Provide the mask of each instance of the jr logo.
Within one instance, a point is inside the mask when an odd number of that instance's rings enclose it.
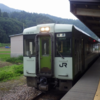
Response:
[[[63,66],[67,67],[67,63],[62,63],[62,65],[59,64],[60,67],[65,67]]]

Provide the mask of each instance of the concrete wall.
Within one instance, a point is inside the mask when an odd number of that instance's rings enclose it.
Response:
[[[21,55],[23,55],[23,35],[17,35],[10,37],[11,45],[11,57],[17,57]]]

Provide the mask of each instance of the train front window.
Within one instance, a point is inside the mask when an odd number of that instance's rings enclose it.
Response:
[[[46,39],[42,40],[42,55],[49,55],[49,40],[48,39],[44,40]]]
[[[59,57],[62,55],[63,56],[71,56],[71,37],[69,35],[68,37],[64,35],[58,35],[57,33],[56,38],[55,51],[56,56]]]
[[[35,39],[34,41],[35,37],[33,36],[24,36],[24,56],[26,56],[30,57],[35,56]]]

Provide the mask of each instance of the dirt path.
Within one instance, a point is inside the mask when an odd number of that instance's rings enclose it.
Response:
[[[8,66],[13,65],[12,63],[8,62],[0,61],[0,67]]]
[[[6,93],[10,93],[8,92],[18,86],[23,85],[25,85],[26,84],[25,77],[23,76],[21,77],[17,80],[12,80],[5,82],[0,82],[0,96],[1,94],[4,95]]]

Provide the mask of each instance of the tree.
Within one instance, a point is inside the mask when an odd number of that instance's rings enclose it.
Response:
[[[0,8],[0,18],[2,15],[1,9]]]
[[[9,18],[9,16],[7,12],[3,12],[3,17],[5,17]]]

